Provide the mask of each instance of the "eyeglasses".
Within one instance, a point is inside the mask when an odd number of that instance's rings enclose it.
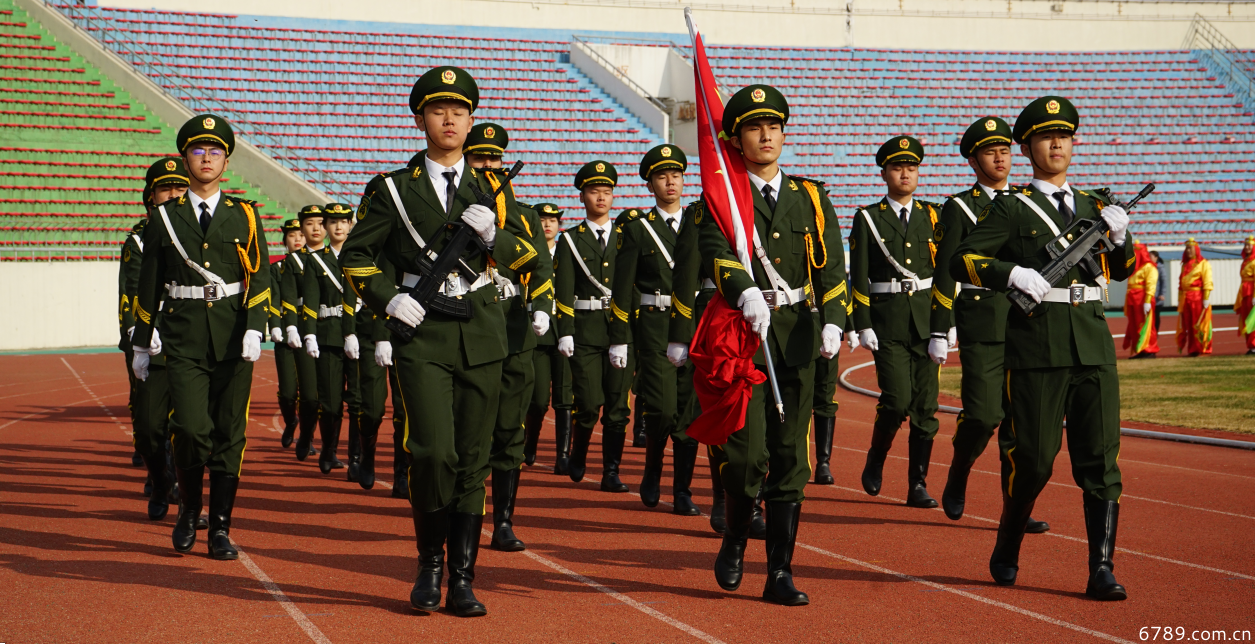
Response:
[[[221,158],[225,155],[224,151],[218,148],[195,148],[191,150],[191,155],[198,157],[207,155],[212,159],[216,160]]]

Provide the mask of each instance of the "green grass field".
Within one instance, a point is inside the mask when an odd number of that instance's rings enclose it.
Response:
[[[1164,358],[1152,360],[1119,360],[1122,418],[1126,420],[1194,428],[1213,429],[1255,434],[1255,357],[1240,356],[1209,356],[1197,358]],[[941,370],[941,392],[958,398],[960,392],[961,369],[946,368]]]

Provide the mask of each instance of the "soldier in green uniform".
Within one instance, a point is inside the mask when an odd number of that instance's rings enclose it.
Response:
[[[282,224],[283,242],[286,253],[283,257],[273,259],[270,267],[271,289],[271,301],[268,306],[269,316],[270,338],[273,342],[278,384],[278,405],[284,421],[284,429],[281,436],[281,443],[285,448],[290,446],[297,426],[297,401],[298,391],[295,356],[292,348],[285,343],[281,290],[284,263],[291,254],[297,252],[305,243],[299,219],[288,219]]]
[[[1016,120],[1012,136],[1032,165],[1034,180],[1015,194],[998,196],[979,213],[977,226],[967,234],[949,262],[952,278],[997,291],[1015,288],[1039,303],[1030,315],[1013,306],[1007,320],[1004,364],[1006,371],[1005,421],[998,430],[1002,465],[1003,509],[989,570],[999,586],[1016,583],[1020,545],[1036,498],[1047,483],[1066,427],[1073,478],[1082,491],[1089,550],[1088,596],[1101,600],[1124,600],[1128,594],[1112,574],[1122,482],[1117,460],[1120,446],[1120,403],[1114,344],[1104,316],[1102,301],[1107,280],[1127,280],[1135,264],[1133,239],[1128,234],[1128,215],[1105,190],[1087,191],[1070,186],[1066,180],[1079,116],[1070,100],[1048,95],[1027,105]],[[1039,272],[1052,259],[1046,246],[1075,220],[1100,218],[1110,226],[1109,239],[1115,249],[1101,257],[1101,275],[1091,275],[1080,266],[1074,267],[1057,286],[1046,281]]]
[[[930,324],[929,292],[933,282],[935,245],[932,232],[941,211],[938,205],[913,198],[924,153],[923,145],[911,136],[895,136],[882,145],[875,157],[889,194],[881,200],[855,212],[850,241],[854,326],[859,334],[860,344],[873,352],[880,394],[870,447],[861,479],[864,490],[873,497],[880,493],[884,461],[902,421],[909,417],[908,507],[937,508],[937,502],[927,493],[926,482],[933,440],[940,426],[935,416],[938,408],[939,371],[928,355]],[[950,330],[950,320],[941,320],[930,329],[945,336]]]
[[[784,147],[789,108],[785,97],[772,86],[757,84],[742,88],[729,99],[722,119],[722,135],[743,156],[754,195],[754,229],[748,232],[758,263],[745,267],[712,217],[696,211],[701,262],[711,268],[721,297],[740,311],[771,353],[782,400],[769,400],[771,388],[765,383],[753,387],[744,427],[733,433],[722,447],[727,461],[719,466],[725,491],[727,528],[714,568],[716,580],[724,590],[736,590],[742,581],[744,552],[756,493],[761,489],[766,502],[767,577],[762,597],[784,605],[805,605],[810,598],[794,586],[791,566],[805,486],[810,477],[808,439],[817,357],[830,358],[839,351],[848,298],[839,223],[821,182],[785,174],[777,164]],[[754,362],[765,370],[765,360],[758,351]],[[783,404],[783,418],[776,414],[776,402]]]
[[[1011,305],[1004,294],[963,282],[956,294],[956,283],[947,270],[955,250],[977,223],[976,215],[999,194],[1008,194],[1013,190],[1007,180],[1011,167],[1011,127],[999,117],[984,117],[969,125],[960,141],[960,152],[974,171],[977,180],[974,186],[947,199],[933,233],[937,248],[937,265],[943,268],[934,274],[931,310],[932,328],[954,327],[957,331],[962,369],[961,396],[963,408],[958,417],[953,443],[954,456],[940,504],[948,517],[956,521],[963,515],[967,482],[972,467],[1003,418],[1004,369],[1003,362],[1006,320]],[[948,340],[943,334],[934,333],[929,346],[930,356],[939,366],[947,361]],[[1047,523],[1029,519],[1028,532],[1039,533],[1050,529]]]
[[[522,551],[526,545],[513,534],[513,517],[525,447],[524,425],[535,377],[532,353],[537,343],[537,337],[549,331],[552,306],[552,264],[547,254],[538,252],[538,260],[530,273],[520,274],[500,266],[497,283],[507,326],[508,355],[502,364],[502,378],[498,410],[489,462],[492,471],[493,533],[490,548],[506,551]],[[483,170],[494,187],[501,183],[502,156],[509,143],[508,132],[498,124],[486,122],[474,125],[463,148],[471,167]],[[534,210],[516,203],[512,211],[507,209],[507,200],[513,197],[513,189],[507,188],[496,200],[497,225],[538,249],[546,245],[539,218]]]
[[[583,480],[591,437],[600,412],[602,428],[603,472],[600,490],[624,494],[629,488],[618,478],[629,414],[628,397],[634,365],[630,349],[624,357],[626,368],[611,368],[609,327],[611,318],[625,311],[612,312],[611,287],[619,233],[609,218],[618,171],[607,161],[595,160],[587,163],[577,172],[574,183],[586,212],[586,220],[564,231],[558,243],[553,265],[558,313],[558,351],[570,360],[574,401],[574,428],[568,475],[575,483]]]
[[[349,480],[358,482],[363,489],[373,489],[376,479],[375,466],[378,435],[387,406],[388,392],[388,368],[391,364],[391,344],[387,341],[389,333],[379,316],[359,297],[355,318],[355,330],[359,344],[359,356],[357,360],[346,365],[346,369],[353,369],[346,379],[351,385],[356,384],[358,400],[356,409],[350,408],[350,429],[356,428],[358,444],[357,461],[349,466]],[[350,289],[346,289],[346,298],[354,292]],[[397,448],[399,452],[404,453],[402,448]]]
[[[318,465],[323,474],[328,474],[338,461],[336,457],[344,416],[344,400],[346,392],[346,375],[351,372],[355,375],[360,346],[356,333],[357,296],[344,286],[338,258],[352,226],[353,209],[337,202],[323,207],[323,227],[327,232],[328,244],[321,249],[307,253],[301,290],[302,302],[299,330],[302,336],[306,354],[315,359],[319,406],[318,423],[322,445]]]
[[[405,447],[414,460],[407,475],[419,556],[419,572],[410,598],[413,608],[427,612],[439,609],[446,541],[448,545],[449,584],[446,606],[460,616],[486,615],[488,609],[474,597],[472,585],[485,504],[485,485],[502,378],[502,363],[507,354],[506,322],[491,262],[520,274],[532,271],[538,260],[537,250],[526,241],[497,226],[497,214],[479,203],[471,187],[473,181],[484,193],[493,191],[488,175],[468,166],[462,151],[480,98],[475,80],[463,69],[445,66],[426,71],[414,84],[409,105],[429,147],[415,166],[380,175],[368,184],[358,210],[358,221],[341,254],[341,266],[354,291],[372,307],[411,329],[412,337],[393,331],[390,343],[405,416]],[[423,305],[409,294],[426,278],[420,256],[440,253],[452,237],[451,224],[464,225],[487,251],[472,243],[460,255],[475,276],[451,272],[432,299]],[[376,263],[381,254],[395,267],[396,277],[390,280]],[[517,208],[507,192],[507,213]]]
[[[254,203],[222,195],[219,184],[236,140],[226,119],[205,113],[192,118],[179,129],[176,143],[189,171],[189,193],[150,212],[143,245],[151,250],[142,262],[137,298],[133,369],[140,380],[147,379],[155,324],[160,327],[172,408],[170,420],[178,482],[183,503],[171,538],[177,552],[189,552],[196,541],[196,522],[201,510],[204,471],[210,469],[208,546],[211,558],[235,559],[239,556],[229,537],[232,511],[241,473],[254,361],[259,360],[270,298],[267,246],[262,222]]]
[[[525,464],[534,464],[540,431],[551,403],[555,413],[555,433],[556,453],[553,474],[567,476],[572,424],[572,409],[573,401],[570,369],[568,359],[557,351],[557,326],[552,324],[545,334],[539,337],[533,355],[535,377],[532,398],[525,421]],[[560,233],[562,210],[552,203],[538,203],[532,207],[539,217],[551,263],[556,253],[557,238]],[[550,316],[556,315],[557,309],[554,299],[550,298]],[[534,298],[540,287],[532,289]]]
[[[829,485],[835,483],[831,473],[830,462],[835,430],[835,416],[839,406],[835,396],[838,380],[840,374],[838,354],[834,354],[831,359],[816,361],[816,376],[813,400],[813,437],[815,448],[815,467],[813,480],[816,484]],[[847,305],[847,322],[842,332],[848,334],[853,330],[848,322],[852,316],[852,305]]]
[[[128,366],[132,400],[133,443],[148,472],[148,517],[159,521],[167,515],[169,502],[178,502],[178,492],[173,469],[168,418],[170,409],[168,382],[164,375],[166,358],[160,354],[161,345],[159,334],[154,332],[154,342],[149,344],[158,352],[150,357],[150,371],[158,376],[144,381],[139,380]],[[120,273],[120,319],[122,331],[120,346],[128,357],[128,365],[133,358],[132,339],[136,324],[134,312],[144,251],[143,235],[147,220],[140,220],[128,235],[122,250]],[[146,172],[142,203],[148,209],[184,195],[189,184],[184,161],[176,156],[155,161]]]
[[[698,446],[679,423],[679,397],[692,397],[692,366],[675,367],[668,359],[667,352],[671,314],[676,243],[683,213],[681,203],[687,159],[679,147],[667,143],[652,148],[642,159],[639,172],[655,197],[656,205],[648,211],[632,209],[620,225],[612,286],[613,295],[609,353],[613,367],[626,368],[628,344],[635,345],[638,379],[636,410],[646,436],[646,463],[640,491],[642,502],[648,507],[656,507],[660,498],[660,484],[666,445],[669,437],[673,448],[673,513],[695,517],[701,513],[692,500],[691,486]],[[639,312],[634,322],[626,312],[634,310],[639,297]]]
[[[280,269],[281,277],[280,288],[281,310],[287,345],[293,350],[298,390],[297,409],[299,431],[295,453],[298,460],[303,461],[309,456],[319,453],[312,446],[314,430],[318,422],[319,409],[316,360],[305,351],[298,327],[303,303],[304,273],[311,253],[323,249],[326,232],[323,223],[322,205],[307,205],[299,211],[298,216],[305,247],[291,253],[282,261]],[[282,444],[285,448],[291,445],[292,435],[286,432],[281,437]]]

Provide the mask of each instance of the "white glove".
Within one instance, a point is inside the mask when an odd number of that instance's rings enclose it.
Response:
[[[133,335],[135,327],[133,326],[127,329],[127,338],[130,339],[134,336]]]
[[[544,336],[548,331],[550,327],[550,317],[545,311],[535,311],[533,314],[533,319],[532,330],[536,336]]]
[[[688,359],[688,345],[683,343],[669,342],[667,350],[667,356],[672,365],[678,368],[683,367],[686,363]]]
[[[1152,308],[1152,304],[1148,302],[1144,302],[1142,306],[1143,314],[1145,315],[1150,313]]]
[[[149,350],[149,354],[155,356],[161,353],[163,346],[158,329],[153,326]]]
[[[150,356],[144,348],[133,346],[134,355],[132,361],[132,369],[136,378],[142,381],[147,380],[150,361]]]
[[[951,327],[947,333],[946,337],[948,349],[954,349],[957,345],[957,330],[955,327]]]
[[[276,327],[272,327],[270,330],[271,339],[274,343],[279,344],[283,343],[284,339],[283,329]]]
[[[344,342],[343,349],[346,357],[352,360],[357,360],[360,356],[360,345],[356,335],[344,336]]]
[[[402,293],[395,296],[388,304],[385,310],[388,315],[398,319],[412,327],[416,327],[421,324],[425,317],[425,309],[415,300],[406,293]]]
[[[929,341],[928,350],[929,357],[935,364],[942,365],[946,363],[948,350],[947,343],[947,338],[943,336],[932,336]]]
[[[287,343],[291,349],[299,349],[302,345],[300,336],[296,326],[287,326],[286,331]]]
[[[477,232],[485,244],[491,247],[495,241],[497,216],[488,208],[478,204],[472,204],[466,208],[461,215],[461,219]]]
[[[627,367],[627,349],[628,345],[624,344],[611,344],[608,351],[611,364],[614,368],[623,369]]]
[[[388,367],[393,365],[392,356],[392,347],[390,341],[377,341],[375,344],[375,352],[374,352],[376,364],[381,368]]]
[[[574,352],[574,347],[573,336],[562,336],[558,341],[558,352],[565,357],[570,358]]]
[[[820,353],[823,358],[827,359],[831,359],[839,353],[842,334],[842,330],[833,324],[825,324],[821,332],[822,347]]]
[[[1202,306],[1204,309],[1209,308],[1210,308],[1210,300],[1205,298],[1202,302]],[[155,331],[154,329],[154,333],[155,335]]]
[[[315,334],[310,334],[305,336],[304,341],[305,351],[311,358],[318,359],[320,356],[319,346]]]
[[[262,332],[250,329],[245,332],[242,343],[241,357],[247,362],[255,362],[259,360],[261,355]]]
[[[1122,245],[1126,237],[1129,221],[1129,217],[1124,208],[1116,205],[1110,205],[1103,208],[1101,212],[1102,219],[1107,222],[1110,228],[1110,240],[1117,245]]]
[[[1011,271],[1008,277],[1008,286],[1019,290],[1030,297],[1036,302],[1040,303],[1045,296],[1051,290],[1051,286],[1037,270],[1016,266]]]
[[[742,311],[744,319],[751,324],[753,332],[759,336],[761,340],[766,341],[771,317],[771,312],[760,289],[756,288],[752,288],[744,290],[739,298],[738,305]]]
[[[879,349],[878,339],[873,329],[868,328],[858,332],[859,336],[859,343],[870,351],[874,352]]]
[[[849,333],[847,336],[847,342],[851,353],[855,350],[860,346],[859,334],[857,332],[853,333]]]

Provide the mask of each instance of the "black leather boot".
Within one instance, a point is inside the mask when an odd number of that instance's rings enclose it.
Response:
[[[167,479],[167,466],[164,455],[156,457],[145,457],[145,462],[152,485],[152,489],[148,499],[147,513],[150,520],[161,520],[167,515],[169,507],[169,483]]]
[[[380,421],[376,420],[367,421],[368,427],[360,427],[360,461],[358,467],[358,483],[364,489],[369,490],[373,488],[376,478],[375,470],[377,441]]]
[[[298,435],[296,441],[295,455],[298,461],[305,461],[308,456],[312,454],[312,442],[315,429],[319,422],[319,414],[317,405],[303,404],[298,406]]]
[[[293,400],[286,400],[280,397],[278,404],[284,423],[284,429],[281,436],[281,446],[286,449],[292,445],[297,425],[296,402]]]
[[[176,473],[174,465],[173,452],[173,446],[168,438],[164,445],[164,455],[163,460],[166,470],[165,479],[167,486],[167,502],[170,504],[178,504],[180,499]]]
[[[767,503],[767,536],[766,541],[767,563],[767,578],[762,596],[769,601],[786,606],[801,606],[809,603],[809,597],[804,593],[796,589],[793,581],[791,563],[795,545],[800,515],[801,503],[772,501]]]
[[[716,464],[712,458],[710,463],[713,500],[710,516],[710,525],[713,531],[719,534],[724,534],[727,530],[725,493],[721,478]]]
[[[1004,491],[1003,500],[1003,509],[999,524],[996,543],[990,559],[990,573],[997,585],[1007,586],[1015,584],[1018,572],[1018,560],[1025,527],[1033,506],[1032,502],[1026,504],[1018,502],[1006,496]]]
[[[483,514],[451,513],[449,514],[448,557],[449,579],[445,607],[461,617],[471,617],[487,615],[487,609],[474,595],[472,585],[474,578],[474,569],[478,553],[483,519]]]
[[[409,454],[405,450],[403,436],[394,432],[393,440],[394,446],[394,477],[391,498],[410,499],[408,480]]]
[[[1114,565],[1112,560],[1115,548],[1119,509],[1119,501],[1106,501],[1085,496],[1084,501],[1084,509],[1089,549],[1089,578],[1086,590],[1086,596],[1102,601],[1118,601],[1127,599],[1127,590],[1116,581],[1113,573]]]
[[[754,499],[728,491],[725,494],[725,501],[727,525],[719,552],[714,563],[714,572],[716,581],[721,588],[727,591],[734,591],[739,588],[743,575],[743,560],[754,503]]]
[[[1050,526],[1047,522],[1036,520],[1030,517],[1026,525],[1026,533],[1031,534],[1039,534],[1047,532],[1050,530]]]
[[[351,482],[358,482],[360,474],[361,450],[360,425],[360,420],[357,414],[350,413],[348,419],[348,439],[347,450],[348,454],[347,475],[347,480]]]
[[[866,493],[872,496],[877,496],[881,490],[883,470],[883,466],[889,450],[892,445],[897,428],[887,429],[877,426],[873,430],[871,445],[868,452],[864,469],[861,476],[862,485]]]
[[[830,463],[835,427],[835,418],[829,417],[821,417],[817,415],[814,418],[814,435],[816,459],[816,466],[814,476],[814,483],[822,485],[830,485],[835,482],[830,470]]]
[[[555,409],[555,430],[556,454],[553,474],[558,475],[569,475],[570,471],[569,467],[572,429],[572,413],[570,409]]]
[[[938,507],[937,501],[930,496],[926,488],[926,480],[928,472],[933,444],[932,440],[917,439],[912,435],[909,440],[908,491],[906,503],[908,507],[929,509]]]
[[[751,519],[751,526],[748,534],[750,539],[759,540],[764,540],[766,537],[766,524],[763,511],[763,491],[760,486],[758,493],[754,499],[753,503]]]
[[[140,467],[144,466],[144,462],[143,457],[136,447],[133,451],[131,458],[131,462],[133,467]]]
[[[337,458],[338,443],[343,418],[335,418],[328,416],[320,416],[318,422],[319,429],[322,446],[319,456],[319,469],[324,475],[329,474],[331,470],[345,467],[344,463]]]
[[[492,484],[493,522],[494,530],[490,545],[494,550],[513,552],[525,550],[526,546],[513,532],[513,518],[521,470],[516,468],[508,471],[492,469]]]
[[[568,474],[571,480],[577,483],[582,481],[586,472],[586,461],[593,432],[593,427],[584,428],[576,422],[572,427],[572,446],[569,461]]]
[[[644,420],[644,414],[638,409],[633,410],[633,417],[632,434],[633,438],[632,447],[637,448],[641,448],[646,447],[647,441],[647,430]]]
[[[601,491],[615,493],[625,493],[629,491],[628,486],[621,481],[619,475],[619,469],[627,433],[620,431],[612,431],[608,432],[603,429],[602,443],[603,465],[603,471],[600,487]]]
[[[231,517],[239,483],[238,476],[210,470],[209,525],[207,536],[209,556],[214,560],[238,560],[238,553],[232,544],[229,535]]]
[[[431,512],[419,512],[416,508],[413,512],[413,521],[418,554],[418,570],[415,584],[411,592],[410,600],[413,608],[420,611],[429,612],[437,611],[440,606],[445,554],[445,545],[449,528],[448,509],[441,509]]]
[[[152,479],[149,475],[148,477],[146,477],[142,492],[144,497],[150,497],[152,493],[153,487],[153,483]]]
[[[966,462],[966,456],[960,457],[956,449],[956,453],[947,477],[947,482],[944,488],[941,501],[944,513],[951,520],[959,520],[963,515],[965,508],[965,497],[967,484],[972,464],[959,461],[961,458]]]
[[[544,414],[533,411],[529,411],[525,417],[524,428],[525,437],[524,448],[524,464],[531,466],[535,464],[540,431],[545,417]]]
[[[677,443],[673,441],[673,467],[674,471],[673,488],[673,513],[682,516],[697,516],[701,514],[700,509],[692,501],[691,485],[693,477],[698,446],[696,442],[688,443]]]
[[[179,482],[181,500],[180,512],[172,533],[172,539],[174,548],[177,552],[184,553],[188,552],[195,546],[197,525],[202,507],[203,480],[205,467],[201,465],[193,468],[184,469],[179,467],[176,471]]]
[[[643,416],[640,423],[644,428],[646,437],[645,446],[645,462],[642,480],[640,486],[640,497],[645,507],[654,508],[659,504],[661,489],[661,479],[665,458],[666,436],[657,437],[658,431],[654,425],[661,419],[653,415]]]

